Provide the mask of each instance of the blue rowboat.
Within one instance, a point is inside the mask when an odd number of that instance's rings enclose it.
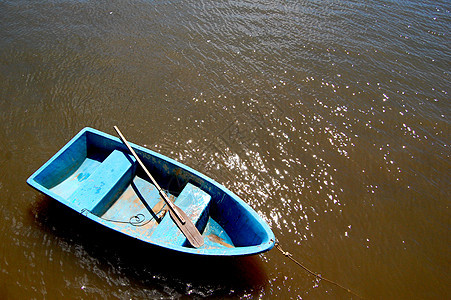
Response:
[[[127,148],[118,138],[91,128],[84,128],[48,161],[27,179],[27,184],[62,203],[97,223],[150,244],[183,253],[210,256],[236,256],[253,255],[270,250],[274,245],[274,236],[270,228],[250,206],[226,188],[206,176],[179,162],[135,144],[131,145],[161,188],[165,190],[170,200],[187,215],[202,235],[204,244],[198,248],[192,247],[169,215],[168,209],[156,187],[147,177]]]

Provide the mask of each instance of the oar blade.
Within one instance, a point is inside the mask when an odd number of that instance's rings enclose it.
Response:
[[[197,248],[201,247],[204,243],[204,240],[202,236],[198,230],[190,219],[183,210],[181,210],[178,206],[174,206],[175,210],[184,218],[185,222],[183,225],[179,220],[174,214],[172,210],[168,210],[170,211],[170,215],[172,219],[177,226],[182,232],[187,239],[190,244],[194,247]]]

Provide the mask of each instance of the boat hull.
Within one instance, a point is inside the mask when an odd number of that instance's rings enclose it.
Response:
[[[146,177],[126,148],[118,138],[91,128],[84,128],[47,162],[28,178],[27,183],[37,190],[53,198],[90,219],[102,225],[147,243],[175,251],[197,255],[220,256],[234,256],[253,255],[270,250],[274,245],[274,236],[269,227],[253,209],[233,193],[215,181],[185,165],[153,151],[131,143],[133,148],[159,184],[168,194],[171,200],[189,216],[204,238],[204,245],[199,248],[192,248],[174,224],[156,188]]]

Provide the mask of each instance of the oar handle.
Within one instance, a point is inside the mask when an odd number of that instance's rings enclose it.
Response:
[[[122,141],[138,162],[141,167],[149,178],[156,187],[163,199],[170,209],[182,224],[185,224],[186,222],[185,220],[175,208],[173,203],[169,200],[169,198],[166,194],[161,188],[153,177],[143,163],[134,150],[130,145],[121,132],[117,126],[113,126]]]

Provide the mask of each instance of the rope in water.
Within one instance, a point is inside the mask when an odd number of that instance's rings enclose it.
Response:
[[[275,248],[280,251],[283,255],[291,260],[307,272],[318,279],[323,280],[332,284],[362,299],[364,299],[363,297],[357,294],[351,290],[343,286],[312,271],[306,267],[300,262],[293,258],[292,254],[288,252],[283,250],[279,242],[277,240],[275,243]],[[128,221],[114,220],[104,218],[100,217],[102,219],[106,221],[118,223],[130,224],[130,225],[139,227],[148,224],[152,219],[147,220],[143,214],[139,213],[139,214],[132,216]],[[85,208],[83,208],[80,213],[83,214],[92,214],[92,212]],[[159,213],[163,210],[162,208]]]
[[[313,276],[321,280],[323,280],[332,284],[340,288],[345,290],[350,293],[362,299],[364,299],[363,297],[357,294],[351,290],[333,281],[323,277],[319,274],[316,273],[312,271],[306,267],[301,263],[295,259],[293,258],[292,254],[288,252],[283,250],[278,241],[276,241],[275,244],[275,248],[280,251],[283,255],[291,260],[303,269]]]

